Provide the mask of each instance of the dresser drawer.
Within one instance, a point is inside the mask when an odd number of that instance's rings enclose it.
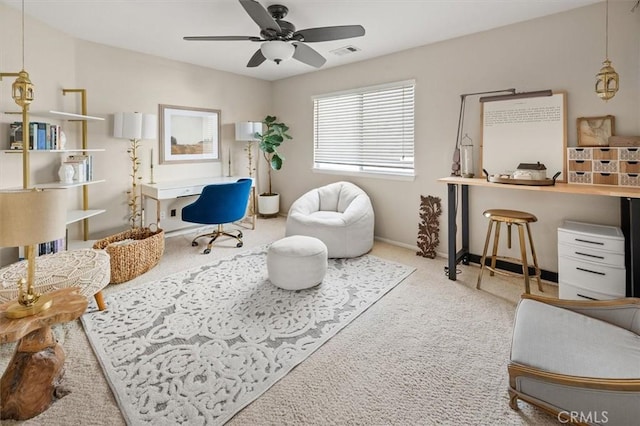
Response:
[[[620,293],[606,293],[590,290],[574,285],[561,281],[559,283],[559,299],[578,300],[607,300],[625,297],[624,292]]]
[[[592,184],[592,172],[570,171],[569,172],[569,176],[568,181],[569,183],[584,184]]]
[[[640,173],[640,161],[620,161],[619,164],[620,172],[623,173]]]
[[[558,259],[558,279],[563,282],[589,290],[607,294],[625,294],[626,276],[624,267],[620,267],[608,266],[582,260],[578,260],[568,257],[560,256]]]
[[[558,243],[558,256],[569,257],[579,261],[587,261],[607,266],[624,267],[625,265],[625,257],[623,252],[607,251],[601,250],[588,246],[577,246],[572,244]]]
[[[640,147],[635,147],[631,148],[619,148],[619,159],[622,160],[636,160],[636,161],[640,160]]]
[[[624,253],[624,237],[620,228],[611,226],[571,221],[566,220],[558,230],[558,243],[580,247],[592,248],[597,250],[608,251],[621,254]]]
[[[584,172],[591,172],[592,170],[592,162],[589,160],[570,160],[569,163],[569,171],[571,172],[575,171]]]
[[[590,148],[576,148],[570,147],[572,148],[568,148],[568,156],[569,160],[588,160],[592,159],[592,149]]]
[[[594,160],[618,160],[618,153],[617,149],[613,148],[593,148],[593,152],[592,154]]]
[[[594,172],[593,175],[593,183],[603,185],[618,185],[618,174],[614,173]]]

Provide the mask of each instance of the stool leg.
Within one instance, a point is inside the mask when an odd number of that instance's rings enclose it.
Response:
[[[483,273],[485,266],[486,255],[490,241],[493,224],[493,220],[490,220],[488,225],[488,229],[486,238],[484,248],[481,259],[481,265],[477,281],[476,289],[480,289],[481,282]]]
[[[94,295],[95,300],[100,311],[104,311],[106,309],[106,305],[104,301],[103,295],[102,294],[100,290],[99,292]]]
[[[496,266],[496,260],[499,243],[500,235],[500,228],[501,222],[496,222],[496,225],[494,238],[494,242],[491,260],[491,265],[490,276],[494,276],[496,274],[494,273]]]
[[[538,265],[537,258],[532,237],[531,229],[530,228],[529,223],[526,223],[527,233],[528,233],[529,243],[531,250],[533,262],[534,264],[535,272],[537,276],[538,287],[540,292],[543,292],[543,288],[541,282],[541,273],[540,269]]]
[[[518,224],[518,228],[520,243],[521,252],[522,268],[522,272],[524,277],[526,294],[530,294],[530,288],[528,268],[525,239],[524,232],[522,225]]]

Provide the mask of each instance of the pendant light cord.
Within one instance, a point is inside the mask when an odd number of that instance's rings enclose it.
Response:
[[[24,0],[22,0],[22,70],[26,69],[25,68],[25,42],[24,29],[25,25],[24,24],[25,20],[24,15],[25,17],[24,8]]]
[[[609,0],[606,0],[606,14],[605,33],[605,57],[607,61],[608,59],[608,23],[609,21],[608,16],[609,10],[608,6],[609,4]]]

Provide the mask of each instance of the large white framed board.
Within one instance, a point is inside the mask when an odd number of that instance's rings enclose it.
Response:
[[[483,102],[481,108],[482,131],[480,144],[481,158],[481,169],[486,169],[491,175],[515,171],[519,163],[543,163],[547,169],[547,177],[550,178],[558,172],[562,172],[557,181],[566,183],[566,155],[567,139],[566,92],[553,92],[552,96],[541,96]]]

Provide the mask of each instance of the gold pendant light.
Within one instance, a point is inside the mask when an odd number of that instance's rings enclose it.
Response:
[[[595,86],[595,92],[603,100],[607,101],[615,96],[619,88],[619,76],[611,64],[611,62],[608,57],[608,10],[609,12],[608,4],[608,0],[606,2],[605,49],[605,59],[603,62],[603,66],[596,76],[597,78]]]

